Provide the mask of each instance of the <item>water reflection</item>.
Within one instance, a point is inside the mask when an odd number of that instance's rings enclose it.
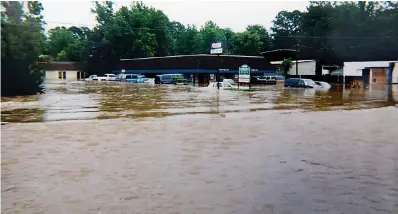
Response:
[[[219,90],[203,87],[164,85],[151,85],[108,82],[70,82],[66,83],[47,83],[46,88],[46,94],[26,97],[2,98],[2,122],[34,122],[62,120],[121,118],[160,117],[183,114],[221,114],[233,112],[267,110],[294,109],[309,111],[323,111],[373,108],[396,105],[398,98],[398,85],[380,86],[371,86],[366,89],[348,89],[340,85],[335,85],[328,91],[309,89],[284,88],[279,86],[258,87],[256,91],[244,92],[239,91]]]

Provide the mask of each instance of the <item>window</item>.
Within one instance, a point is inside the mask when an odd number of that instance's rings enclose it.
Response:
[[[62,79],[62,72],[58,72],[58,79]]]
[[[63,79],[66,79],[66,72],[63,72]]]
[[[164,75],[163,77],[162,75],[162,80],[170,80],[173,78],[169,75]]]

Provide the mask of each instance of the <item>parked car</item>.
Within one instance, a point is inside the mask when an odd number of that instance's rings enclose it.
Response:
[[[155,79],[155,83],[158,84],[175,84],[177,83],[177,79],[184,79],[184,78],[183,74],[164,74],[162,75],[156,75]]]
[[[154,84],[155,84],[155,78],[143,78],[143,83]]]
[[[96,77],[98,78],[98,81],[116,81],[117,79],[116,80],[116,75],[114,74],[106,74],[103,76]]]
[[[282,82],[286,79],[285,78],[284,76],[277,75],[273,75],[271,76],[265,76],[266,82],[266,84],[276,84],[278,82]]]
[[[98,80],[98,79],[97,75],[90,75],[89,77],[84,79],[84,80],[89,81]]]
[[[122,78],[124,74],[122,73],[118,74],[116,76],[116,81],[121,81]]]
[[[136,74],[123,74],[120,79],[121,82],[138,83],[143,83],[144,79],[143,81],[142,75]]]
[[[266,77],[262,76],[252,76],[250,81],[251,81],[252,84],[266,84],[267,82],[267,81]]]
[[[323,81],[314,81],[316,85],[317,85],[324,89],[330,89],[331,87],[332,86],[328,83]]]
[[[313,80],[309,79],[293,78],[289,78],[291,79],[287,79],[284,84],[285,87],[289,87],[304,88],[320,88]]]
[[[236,84],[233,79],[223,79],[223,82],[226,83],[230,83],[232,85],[236,85]]]
[[[237,87],[229,83],[225,82],[219,82],[218,85],[219,83],[219,87],[223,89],[228,88],[235,88]],[[217,82],[212,82],[207,86],[210,88],[217,88]]]

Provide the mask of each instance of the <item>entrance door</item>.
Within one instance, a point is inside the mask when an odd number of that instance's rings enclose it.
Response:
[[[372,84],[380,85],[384,85],[387,84],[387,73],[386,69],[372,69],[372,78],[371,80]]]

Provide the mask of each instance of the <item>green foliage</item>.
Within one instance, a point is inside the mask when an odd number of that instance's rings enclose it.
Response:
[[[317,59],[323,63],[340,64],[345,61],[386,60],[394,60],[398,53],[398,25],[392,23],[398,22],[398,10],[395,3],[387,2],[359,1],[361,2],[311,2],[306,12],[292,11],[294,12],[281,11],[276,17],[274,21],[274,26],[271,28],[274,39],[274,48],[278,49],[283,48],[297,48],[299,51],[299,58],[306,59]]]
[[[34,94],[42,91],[41,82],[42,84],[42,73],[37,66],[37,61],[40,55],[43,39],[42,24],[40,12],[42,10],[41,3],[37,2],[32,2],[28,4],[28,10],[25,15],[22,10],[23,6],[21,2],[1,2],[5,10],[2,14],[1,31],[2,37],[1,48],[2,52],[1,57],[2,70],[1,87],[2,96],[9,96]]]
[[[108,73],[121,58],[131,58],[175,55],[208,54],[211,42],[218,40],[224,41],[226,54],[239,55],[257,55],[266,50],[286,48],[299,50],[298,57],[304,59],[316,59],[323,63],[339,64],[344,61],[361,60],[387,60],[392,59],[398,55],[398,25],[390,24],[398,22],[398,4],[394,2],[330,2],[312,1],[306,11],[280,11],[275,18],[270,33],[261,25],[249,25],[244,32],[235,33],[230,28],[223,29],[211,20],[200,27],[189,25],[185,26],[177,21],[172,21],[161,11],[147,6],[141,2],[135,2],[128,6],[121,7],[118,11],[114,11],[113,2],[94,2],[92,12],[96,15],[97,26],[93,29],[74,27],[68,28],[60,27],[50,30],[48,39],[41,52],[59,60],[82,61],[85,66],[85,71],[89,73]],[[18,22],[18,14],[21,8],[16,7],[8,12],[12,18]],[[33,18],[40,21],[40,15],[36,13]],[[36,4],[31,4],[31,8],[41,8]]]
[[[293,64],[292,60],[289,58],[285,59],[284,59],[280,66],[280,68],[282,71],[284,75],[285,76],[289,75],[289,71]]]
[[[67,29],[64,27],[59,27],[49,30],[48,35],[47,48],[46,46],[47,51],[51,56],[59,61],[75,61],[80,61],[81,57],[81,53],[84,45],[87,39],[87,35],[89,32],[89,30],[84,28],[80,28],[73,26]],[[58,55],[61,54],[61,56]]]

